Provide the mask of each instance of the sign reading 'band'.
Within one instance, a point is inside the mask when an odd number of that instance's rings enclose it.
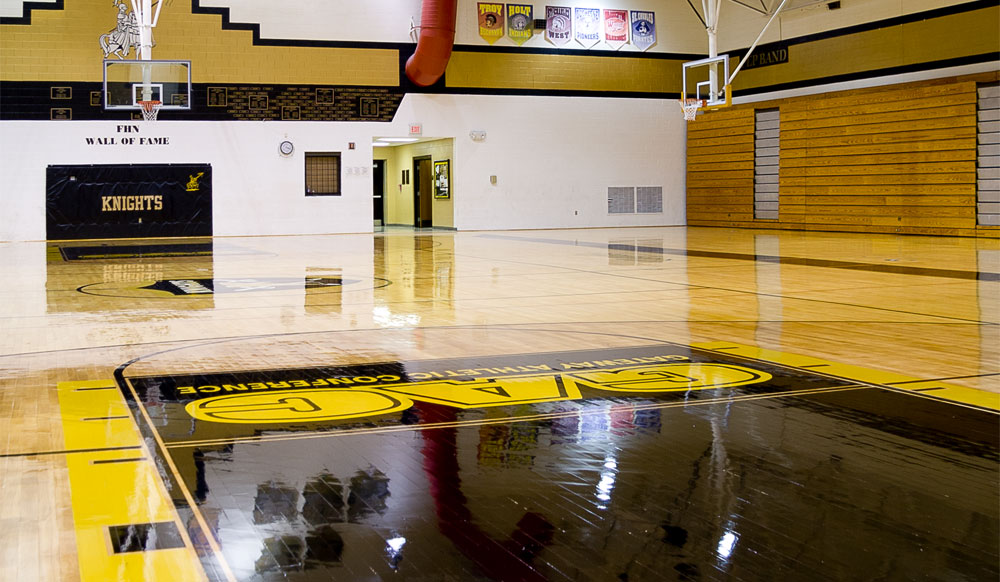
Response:
[[[212,185],[211,166],[207,164],[115,164],[111,165],[49,165],[46,174],[46,190],[47,238],[51,240],[98,238],[211,236],[212,232]]]

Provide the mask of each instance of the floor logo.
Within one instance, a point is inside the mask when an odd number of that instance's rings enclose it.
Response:
[[[581,399],[583,390],[640,393],[657,393],[729,388],[766,382],[772,378],[770,374],[736,365],[717,363],[676,362],[660,364],[559,372],[551,367],[544,373],[453,380],[441,372],[425,372],[407,375],[378,373],[324,378],[303,377],[276,381],[242,382],[177,386],[173,395],[180,398],[196,398],[184,406],[190,417],[210,422],[247,424],[330,421],[378,415],[404,410],[419,401],[461,408],[493,407]],[[677,356],[663,356],[668,362]]]

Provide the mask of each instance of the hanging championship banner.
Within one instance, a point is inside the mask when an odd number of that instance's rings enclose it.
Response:
[[[601,24],[600,9],[596,8],[582,8],[578,7],[574,9],[574,27],[575,37],[578,42],[586,48],[594,46],[600,39],[600,30]]]
[[[478,6],[479,35],[490,44],[504,36],[504,5],[497,3],[488,3],[480,2]]]
[[[507,4],[507,28],[508,36],[519,45],[531,39],[534,30],[533,21],[533,6],[529,4]]]
[[[628,11],[616,9],[604,9],[603,14],[605,42],[614,49],[616,50],[628,42]]]
[[[562,45],[567,43],[572,37],[572,11],[570,7],[556,6],[546,6],[546,39],[556,45]]]
[[[651,46],[656,43],[655,17],[653,12],[632,10],[631,13],[631,24],[632,44],[641,51],[645,51]]]

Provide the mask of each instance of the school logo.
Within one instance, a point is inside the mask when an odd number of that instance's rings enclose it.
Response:
[[[637,11],[633,10],[631,13],[631,26],[632,44],[641,51],[645,51],[657,42],[655,20],[655,13],[646,11]]]
[[[200,191],[200,186],[198,180],[204,175],[204,171],[194,175],[189,175],[189,180],[186,185],[186,191],[191,192]]]
[[[586,48],[590,48],[600,40],[601,10],[597,8],[584,8],[576,7],[574,10],[574,27],[575,37],[578,42]]]
[[[183,401],[194,398],[183,406],[191,418],[218,423],[253,424],[332,421],[382,415],[407,409],[419,401],[466,409],[584,399],[584,393],[622,392],[651,394],[732,388],[767,382],[773,377],[768,373],[736,365],[715,363],[674,362],[645,366],[582,371],[541,373],[495,377],[435,378],[424,380],[396,375],[359,371],[362,375],[321,378],[304,375],[300,378],[263,381],[264,373],[254,382],[224,382],[176,387],[176,396]]]
[[[508,36],[519,45],[531,39],[533,35],[533,6],[529,4],[507,4],[508,22]]]
[[[572,8],[563,6],[546,6],[546,39],[556,45],[562,45],[567,43],[572,37]]]
[[[135,49],[135,58],[139,59],[140,37],[139,25],[133,11],[129,10],[127,3],[123,0],[115,0],[113,5],[117,11],[117,22],[115,27],[107,33],[99,36],[98,41],[106,59],[113,55],[120,60],[128,58],[132,50]]]

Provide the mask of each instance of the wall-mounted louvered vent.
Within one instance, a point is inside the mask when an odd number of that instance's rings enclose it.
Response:
[[[977,133],[978,137],[977,176],[977,221],[979,225],[1000,226],[1000,83],[979,85],[978,90]]]
[[[661,213],[663,209],[662,204],[662,187],[656,186],[651,186],[643,187],[641,186],[636,188],[636,213]]]
[[[754,198],[754,219],[777,220],[779,216],[779,171],[780,149],[780,113],[778,109],[763,109],[755,111]]]
[[[635,187],[608,187],[608,214],[631,214],[635,213]]]
[[[608,187],[608,214],[663,213],[663,190],[661,186],[642,186],[638,187]]]

